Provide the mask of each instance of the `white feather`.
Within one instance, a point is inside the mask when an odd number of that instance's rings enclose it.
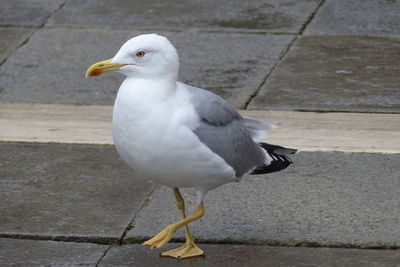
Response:
[[[266,139],[268,136],[266,131],[277,128],[277,126],[271,123],[245,116],[243,116],[245,126],[249,131],[252,137],[256,142],[260,142]]]

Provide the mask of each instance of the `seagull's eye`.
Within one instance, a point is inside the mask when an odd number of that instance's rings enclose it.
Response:
[[[139,51],[136,53],[136,57],[144,57],[145,56],[145,52],[143,51]]]

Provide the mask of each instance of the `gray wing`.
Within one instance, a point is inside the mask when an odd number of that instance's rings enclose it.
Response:
[[[265,154],[257,143],[254,142],[244,123],[243,119],[237,111],[224,100],[218,96],[206,90],[188,86],[192,96],[192,102],[197,112],[201,119],[200,125],[193,131],[204,144],[226,161],[235,171],[236,177],[240,177],[246,173],[265,163]]]

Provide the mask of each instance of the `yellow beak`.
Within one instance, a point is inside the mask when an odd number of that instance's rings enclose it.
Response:
[[[110,59],[96,63],[92,65],[87,69],[86,76],[85,75],[86,78],[91,77],[98,76],[104,73],[109,72],[116,71],[120,69],[121,67],[127,65],[125,64],[113,64],[111,63],[112,59]]]

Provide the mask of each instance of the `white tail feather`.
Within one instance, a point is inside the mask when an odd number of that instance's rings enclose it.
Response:
[[[260,120],[244,116],[243,117],[245,126],[249,131],[254,141],[259,142],[266,139],[268,136],[266,132],[266,131],[277,128],[277,126],[271,123],[270,123]]]

